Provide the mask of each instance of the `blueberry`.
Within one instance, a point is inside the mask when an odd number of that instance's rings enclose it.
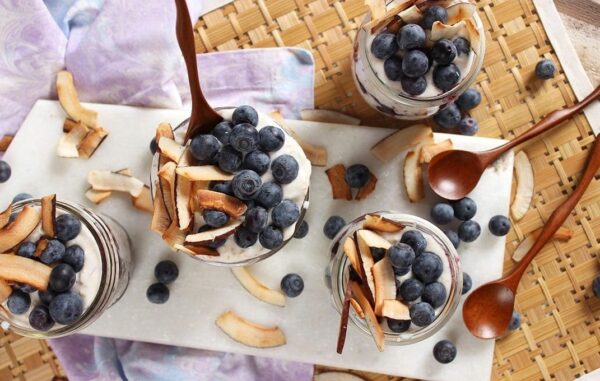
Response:
[[[242,248],[247,248],[254,245],[258,239],[258,235],[255,233],[253,233],[244,228],[240,228],[242,229],[237,230],[234,235],[234,239],[237,245]]]
[[[535,73],[538,78],[543,80],[547,80],[553,78],[556,72],[556,68],[554,64],[551,60],[547,59],[541,59],[537,64],[535,69]]]
[[[424,287],[423,283],[418,280],[414,278],[409,278],[402,282],[398,290],[399,295],[401,296],[403,300],[407,302],[411,302],[416,300],[421,297],[422,293],[423,293]]]
[[[399,242],[393,245],[388,249],[388,253],[391,263],[393,267],[404,268],[411,266],[415,258],[415,253],[411,246],[407,244]]]
[[[427,87],[427,82],[424,76],[413,78],[407,76],[403,76],[401,80],[401,85],[403,90],[410,95],[416,96],[424,93]]]
[[[398,268],[400,267],[393,267],[393,269],[395,276],[402,276],[408,273],[411,269],[410,267]]]
[[[433,353],[434,357],[439,363],[446,364],[452,362],[455,358],[457,354],[457,350],[455,345],[451,341],[447,340],[444,340],[437,342],[433,349]]]
[[[217,154],[221,149],[223,145],[215,136],[211,135],[197,135],[191,140],[190,147],[190,152],[193,157],[197,160],[203,163],[212,163],[214,160]]]
[[[459,131],[462,135],[471,136],[475,135],[478,132],[479,128],[478,122],[473,118],[471,117],[465,117],[459,122],[458,127]]]
[[[419,302],[410,306],[409,311],[412,323],[420,327],[426,327],[434,321],[435,317],[435,313],[433,307],[427,303],[423,302]]]
[[[513,331],[519,328],[521,324],[521,316],[519,312],[515,310],[514,309],[512,315],[508,328],[511,331]]]
[[[309,231],[309,226],[307,222],[306,221],[302,221],[302,223],[298,225],[295,232],[294,233],[293,237],[297,239],[301,239],[306,237]]]
[[[454,214],[456,218],[460,220],[465,221],[472,219],[475,215],[477,211],[477,206],[474,200],[468,197],[466,197],[453,203]]]
[[[232,119],[234,126],[242,123],[247,123],[253,126],[258,126],[258,114],[256,110],[252,107],[247,105],[238,106],[234,111],[232,115]]]
[[[273,225],[280,228],[284,228],[292,225],[299,219],[300,215],[300,211],[297,205],[293,201],[289,200],[284,200],[273,208],[271,216],[272,221]]]
[[[406,331],[410,328],[411,322],[410,320],[399,320],[388,318],[387,320],[387,324],[390,330],[397,333],[401,333]]]
[[[242,154],[230,146],[225,146],[215,157],[217,164],[221,170],[229,173],[233,173],[237,171],[241,167],[242,163]]]
[[[210,190],[217,192],[223,193],[232,196],[233,194],[232,186],[230,181],[214,181],[210,183]]]
[[[278,228],[271,225],[265,228],[259,235],[259,241],[262,246],[268,249],[275,249],[279,247],[283,244],[283,235],[282,231]]]
[[[449,203],[441,202],[436,204],[435,204],[431,210],[430,215],[432,219],[436,224],[443,225],[450,223],[454,218],[454,212],[452,207]]]
[[[403,50],[414,49],[425,46],[426,36],[425,32],[422,27],[416,24],[407,24],[402,27],[399,32],[397,36],[397,41],[399,48]]]
[[[374,247],[370,247],[371,254],[373,258],[374,262],[377,262],[384,258],[386,253],[386,250],[382,248]]]
[[[149,147],[151,154],[154,155],[156,154],[158,148],[158,144],[157,143],[156,138],[152,138],[150,142]]]
[[[252,151],[256,149],[258,145],[258,132],[254,126],[250,124],[245,123],[235,125],[230,134],[230,144],[233,148],[239,152],[243,153],[247,153]]]
[[[469,274],[465,272],[463,272],[463,276],[462,295],[463,295],[470,291],[470,290],[472,287],[472,280]]]
[[[283,192],[280,185],[274,182],[268,182],[263,184],[258,194],[255,199],[257,203],[267,209],[271,209],[277,205],[282,201],[283,197]]]
[[[14,204],[16,203],[24,200],[33,198],[34,197],[30,194],[26,193],[19,193],[12,199],[12,203]]]
[[[259,147],[266,152],[273,152],[278,150],[284,145],[285,139],[285,134],[282,129],[277,127],[271,126],[264,126],[259,132]]]
[[[600,276],[599,276],[595,278],[592,283],[592,290],[594,294],[597,298],[600,298]]]
[[[247,210],[245,218],[244,223],[245,228],[249,231],[257,234],[263,231],[267,227],[268,223],[268,213],[266,209],[257,205],[256,207]]]
[[[155,266],[154,274],[156,278],[160,283],[165,284],[169,284],[173,282],[177,279],[179,274],[178,267],[173,261],[168,260],[164,260],[160,262]]]
[[[271,169],[274,178],[278,183],[283,184],[288,184],[295,180],[298,175],[299,169],[298,163],[294,157],[290,155],[286,154],[278,157],[272,162]]]
[[[65,253],[62,259],[62,262],[67,264],[71,266],[76,273],[80,271],[83,268],[85,260],[85,253],[83,249],[78,245],[73,245],[66,248]]]
[[[243,170],[235,175],[232,181],[232,187],[234,195],[238,198],[242,200],[249,200],[254,198],[259,192],[261,188],[262,182],[261,178],[256,172],[249,170]]]
[[[447,295],[446,289],[445,289],[444,285],[439,282],[428,283],[424,288],[423,293],[421,297],[423,301],[430,304],[434,308],[440,307],[445,303]]]
[[[447,11],[444,7],[435,5],[436,6],[432,6],[425,10],[423,20],[422,22],[425,29],[431,29],[434,22],[439,20],[442,24],[446,24],[448,20],[448,15]]]
[[[31,305],[31,298],[29,294],[19,290],[14,289],[10,295],[7,301],[7,306],[11,313],[16,314],[14,315],[19,315],[23,314],[28,311]]]
[[[36,245],[32,242],[23,242],[19,247],[17,251],[17,255],[23,257],[33,259],[36,248]]]
[[[352,188],[360,188],[367,184],[369,180],[371,175],[369,169],[365,166],[361,164],[355,164],[347,168],[345,174],[345,180],[348,185]]]
[[[286,296],[291,297],[296,297],[301,294],[304,288],[304,284],[303,280],[299,275],[294,273],[290,273],[283,277],[280,285],[282,290]]]
[[[465,242],[472,242],[476,240],[479,236],[481,232],[481,228],[479,224],[472,220],[464,221],[459,227],[458,231],[458,235],[461,240]]]
[[[72,267],[67,264],[61,263],[52,269],[50,276],[49,283],[49,288],[53,291],[59,293],[66,292],[72,288],[75,282],[76,278],[76,274]]]
[[[507,235],[511,227],[510,220],[506,216],[500,215],[496,215],[490,219],[488,226],[489,229],[492,234],[498,236],[502,236]]]
[[[261,151],[257,150],[251,152],[246,155],[243,162],[243,168],[248,169],[255,171],[257,174],[262,175],[266,173],[269,168],[270,163],[270,159],[269,155]]]
[[[56,322],[60,324],[67,325],[74,323],[78,320],[83,312],[84,306],[81,297],[77,294],[70,292],[56,295],[52,300],[49,306],[50,317]]]
[[[413,264],[412,268],[414,276],[426,285],[437,280],[443,271],[443,264],[441,258],[437,255],[433,253],[429,252],[423,252],[421,255],[417,256]]]
[[[59,261],[63,258],[66,251],[65,247],[62,242],[54,239],[53,240],[49,240],[46,249],[43,250],[40,256],[40,261],[46,264],[51,264]]]
[[[398,46],[395,35],[390,33],[379,33],[373,40],[371,46],[371,51],[373,55],[377,58],[382,59],[386,59],[390,57],[396,53],[398,49]]]
[[[51,290],[46,290],[48,291],[38,291],[38,296],[40,300],[41,303],[47,306],[49,305],[52,300],[56,295],[56,293]]]
[[[0,160],[0,183],[3,183],[7,181],[11,176],[11,168],[9,164],[7,162]]]
[[[33,309],[29,315],[29,322],[31,327],[39,331],[48,331],[53,327],[55,323],[51,316],[47,307],[43,305],[36,305]]]
[[[403,58],[402,63],[402,68],[404,75],[410,77],[415,78],[423,76],[429,69],[429,60],[426,54],[419,50],[411,50],[406,53]]]
[[[433,81],[435,86],[444,91],[448,91],[452,89],[459,81],[461,74],[459,68],[454,64],[452,63],[447,65],[438,65],[434,68],[433,75]]]
[[[73,216],[69,214],[64,214],[57,217],[55,222],[56,228],[56,237],[63,242],[66,242],[73,239],[78,236],[81,230],[81,222]]]
[[[400,242],[407,244],[412,247],[414,251],[416,256],[418,256],[426,249],[427,245],[427,241],[423,235],[423,234],[418,231],[414,230],[410,230],[402,234]]]
[[[471,49],[469,40],[466,39],[462,37],[458,37],[453,40],[453,44],[454,44],[457,50],[458,55],[459,55],[463,54],[468,55]]]
[[[224,226],[229,220],[229,215],[221,211],[212,209],[203,209],[202,215],[207,225],[217,228]]]
[[[431,52],[432,57],[438,64],[443,65],[447,65],[453,62],[457,55],[457,50],[455,46],[451,40],[447,39],[440,39],[434,43]]]
[[[473,109],[481,103],[481,94],[476,88],[471,88],[462,93],[456,101],[457,106],[464,112]]]
[[[346,224],[345,220],[339,216],[330,216],[324,226],[323,231],[326,237],[332,240],[338,233]]]
[[[461,119],[461,113],[458,107],[453,103],[451,103],[442,108],[435,114],[434,113],[433,119],[438,126],[449,129],[457,126]]]
[[[460,239],[456,231],[449,229],[445,230],[444,229],[444,233],[448,238],[456,250],[458,248],[460,244]]]
[[[398,57],[393,56],[385,60],[384,65],[384,71],[388,79],[394,81],[398,81],[402,78],[403,74],[402,67],[402,59]]]
[[[229,121],[222,121],[215,126],[212,131],[212,135],[216,137],[223,145],[228,145],[229,143],[229,137],[233,127],[233,124]]]
[[[169,298],[170,294],[169,288],[165,285],[161,283],[155,283],[150,285],[146,293],[147,298],[151,303],[158,304],[163,304],[167,302]]]

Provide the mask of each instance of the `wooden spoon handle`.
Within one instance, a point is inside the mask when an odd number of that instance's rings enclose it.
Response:
[[[600,136],[596,138],[584,172],[576,188],[573,192],[551,215],[542,230],[537,240],[518,265],[507,277],[511,279],[511,283],[515,289],[523,273],[531,261],[535,256],[553,236],[570,214],[579,201],[600,167]]]
[[[552,112],[526,132],[505,144],[488,152],[490,155],[490,162],[494,160],[499,156],[514,147],[528,140],[533,138],[546,131],[558,125],[580,111],[595,100],[600,98],[600,86],[596,88],[596,89],[580,102],[577,103],[570,107]]]

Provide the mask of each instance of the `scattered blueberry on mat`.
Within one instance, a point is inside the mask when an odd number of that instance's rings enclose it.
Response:
[[[14,204],[16,203],[24,200],[33,198],[34,197],[30,194],[26,193],[19,193],[13,198],[12,203]]]
[[[309,226],[307,222],[306,221],[302,221],[302,222],[297,228],[293,236],[297,239],[301,239],[306,237],[309,231]]]
[[[354,188],[360,188],[367,184],[369,180],[370,176],[370,172],[368,168],[361,164],[350,165],[346,170],[345,175],[345,180],[349,187]]]
[[[470,220],[464,222],[460,224],[458,231],[458,235],[461,240],[465,242],[472,242],[476,240],[479,236],[481,232],[481,227],[476,221]]]
[[[463,295],[470,291],[470,290],[472,287],[472,280],[469,274],[463,271],[463,276],[462,295]]]
[[[455,358],[457,354],[457,349],[455,345],[451,341],[447,340],[444,340],[437,342],[433,349],[433,354],[435,359],[442,364],[446,364],[452,362]]]
[[[476,88],[471,88],[462,93],[456,101],[457,106],[464,112],[473,109],[481,103],[481,94]]]
[[[280,285],[282,290],[286,296],[291,297],[291,298],[296,297],[301,294],[304,288],[304,282],[300,275],[293,273],[285,275],[282,280]]]
[[[323,231],[326,237],[332,240],[338,233],[346,224],[345,220],[339,216],[330,216],[324,225]]]
[[[62,263],[52,269],[50,276],[49,283],[49,288],[56,293],[60,293],[65,292],[71,289],[75,283],[76,277],[76,273],[70,265]]]
[[[10,312],[16,315],[21,315],[28,311],[31,305],[31,298],[29,294],[19,290],[14,289],[10,295],[7,301],[7,306]]]
[[[153,283],[147,290],[146,294],[147,298],[151,303],[158,304],[163,304],[167,302],[169,298],[170,293],[169,288],[165,285],[161,283]]]
[[[441,202],[435,204],[432,208],[430,214],[431,217],[434,222],[439,225],[444,225],[450,223],[454,218],[454,212],[453,207],[449,204],[445,202]]]
[[[179,276],[179,272],[177,264],[170,260],[164,260],[160,262],[155,266],[154,274],[157,280],[161,283],[166,285],[171,283],[175,281]]]
[[[542,59],[536,64],[535,71],[537,78],[544,80],[550,79],[554,77],[556,72],[556,68],[553,62],[549,59]]]
[[[479,130],[479,126],[477,121],[474,118],[470,117],[465,117],[459,122],[458,127],[460,134],[467,136],[472,136],[476,135]]]
[[[511,225],[510,220],[506,216],[500,215],[496,215],[491,218],[489,222],[488,227],[491,233],[496,236],[505,236],[510,231]]]
[[[4,182],[8,181],[11,176],[12,171],[10,165],[6,162],[2,160],[0,160],[0,183],[4,183]]]
[[[521,324],[521,316],[519,312],[515,310],[513,310],[512,316],[509,325],[508,329],[511,331],[513,331],[519,328]]]
[[[449,229],[447,229],[443,231],[444,233],[448,238],[456,250],[458,248],[460,244],[460,239],[456,231]]]
[[[78,320],[81,316],[84,308],[82,299],[78,294],[71,292],[62,293],[55,296],[50,303],[49,310],[52,320],[60,324],[67,325],[72,324]]]
[[[411,322],[410,320],[399,320],[388,318],[387,319],[387,324],[390,330],[397,333],[401,333],[406,331],[410,328]]]
[[[454,214],[456,218],[460,220],[465,221],[472,219],[476,214],[477,210],[477,206],[474,200],[468,197],[466,197],[453,203]]]
[[[29,322],[32,328],[44,332],[49,330],[53,327],[55,323],[50,314],[47,306],[39,304],[33,308],[29,315]]]
[[[438,125],[443,128],[449,129],[457,126],[461,119],[461,113],[459,109],[455,103],[451,103],[440,109],[433,117],[434,122]]]

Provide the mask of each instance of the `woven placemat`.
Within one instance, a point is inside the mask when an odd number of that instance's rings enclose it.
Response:
[[[25,338],[11,333],[4,333],[0,332],[0,380],[6,381],[10,380],[29,381],[34,381],[65,380],[64,373],[51,349],[45,341]]]

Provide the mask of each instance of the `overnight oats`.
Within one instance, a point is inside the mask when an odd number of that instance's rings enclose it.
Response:
[[[462,273],[457,252],[443,232],[427,221],[417,217],[393,212],[377,212],[362,216],[344,227],[335,238],[331,247],[331,260],[326,273],[326,283],[331,290],[334,305],[341,315],[340,334],[338,341],[338,353],[343,348],[348,320],[364,332],[373,336],[379,350],[383,351],[385,342],[394,345],[403,345],[418,342],[432,335],[449,320],[459,303],[462,286]]]
[[[131,265],[131,252],[129,239],[124,229],[110,217],[98,215],[91,211],[76,204],[56,201],[55,194],[38,200],[33,199],[22,201],[10,206],[0,217],[0,319],[2,328],[11,330],[21,335],[40,338],[59,337],[77,332],[89,325],[121,297],[128,285]]]
[[[152,227],[174,249],[211,264],[230,266],[250,264],[266,258],[278,251],[291,239],[307,208],[311,165],[300,145],[282,126],[269,116],[259,113],[249,106],[217,110],[223,119],[210,133],[193,136],[188,143],[183,143],[188,121],[173,130],[166,123],[159,126],[156,137],[157,151],[153,162],[151,180],[154,197],[154,213]]]
[[[388,4],[387,10],[381,10],[382,16],[375,18],[370,12],[355,38],[353,59],[353,71],[356,84],[364,99],[373,107],[384,114],[401,119],[422,119],[435,113],[441,106],[454,100],[473,84],[482,66],[485,50],[485,43],[483,27],[475,5],[466,0],[430,1],[399,0]]]

